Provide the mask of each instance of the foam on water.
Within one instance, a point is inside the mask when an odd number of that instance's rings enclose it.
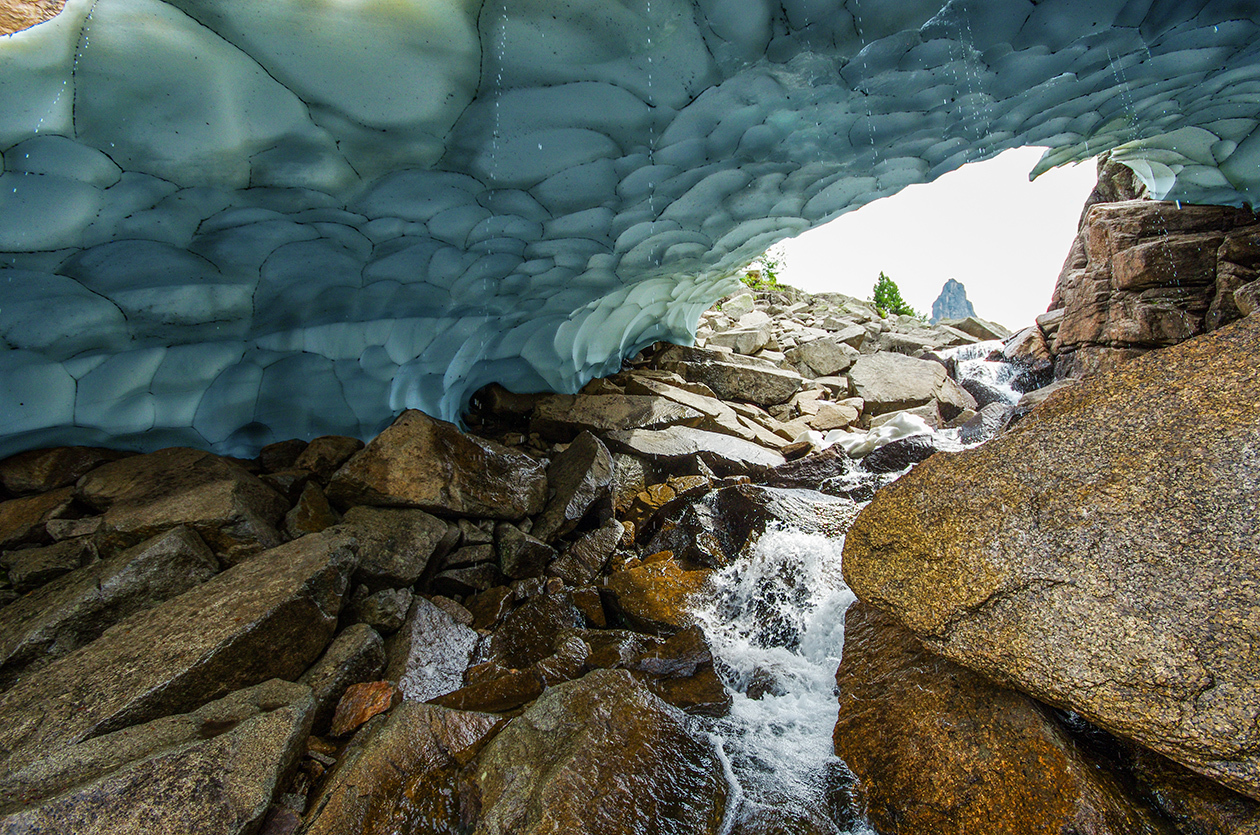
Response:
[[[968,380],[974,380],[988,385],[1000,392],[1007,403],[1013,405],[1019,401],[1021,393],[1014,389],[1012,385],[1023,369],[1015,364],[987,359],[995,352],[1000,354],[1003,348],[1003,342],[999,340],[990,340],[941,351],[941,356],[954,359],[956,365],[955,378],[961,384]]]
[[[744,803],[731,822],[770,814],[805,831],[864,834],[872,831],[852,818],[854,809],[847,799],[853,778],[833,752],[832,733],[839,713],[833,685],[843,646],[845,610],[856,600],[841,576],[842,539],[788,530],[771,530],[761,538],[748,559],[715,574],[711,592],[696,604],[698,620],[710,643],[718,669],[734,698],[730,715],[713,722],[712,733],[729,761],[734,793]]]

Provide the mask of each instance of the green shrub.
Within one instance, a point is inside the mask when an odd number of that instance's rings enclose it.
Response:
[[[778,279],[780,273],[786,263],[786,254],[782,247],[776,245],[766,250],[762,255],[750,262],[741,276],[741,281],[747,286],[755,291],[785,291],[791,288],[787,285],[781,284]]]
[[[873,289],[873,294],[871,301],[882,316],[893,315],[908,315],[921,318],[917,312],[902,299],[899,288],[895,282],[881,271]]]

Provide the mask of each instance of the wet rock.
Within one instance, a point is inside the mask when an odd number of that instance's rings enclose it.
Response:
[[[0,564],[6,566],[9,580],[18,592],[25,592],[43,585],[67,573],[89,564],[98,558],[96,544],[89,539],[66,540],[50,545],[5,552],[0,558]]]
[[[276,527],[289,507],[284,498],[238,465],[226,459],[197,450],[171,448],[106,464],[85,475],[76,486],[78,499],[104,514],[103,530],[115,541],[129,546],[178,525],[185,525],[196,531],[214,552],[231,564],[281,543]]]
[[[563,579],[569,586],[578,587],[590,584],[602,571],[623,536],[624,526],[615,519],[610,519],[606,523],[570,545],[565,552],[550,564],[547,569],[547,574]]]
[[[663,465],[676,464],[685,460],[700,459],[718,475],[742,474],[754,466],[776,466],[784,461],[782,454],[750,442],[726,435],[685,427],[672,427],[661,431],[637,430],[609,433],[605,439],[612,449],[630,454]]]
[[[707,569],[687,571],[672,557],[618,571],[609,576],[607,586],[613,604],[619,615],[636,628],[648,632],[671,634],[692,625],[695,620],[688,607],[689,598],[706,589],[711,571]]]
[[[671,400],[652,396],[610,395],[553,395],[537,402],[530,423],[530,430],[550,440],[569,441],[584,431],[602,434],[608,432],[634,428],[661,429],[676,425],[695,425],[702,418],[698,412]]]
[[[974,409],[978,410],[992,403],[1002,403],[1006,401],[1005,395],[997,387],[979,380],[969,379],[961,382],[961,387],[974,398],[976,405]]]
[[[181,594],[219,572],[219,564],[199,537],[190,529],[181,527],[160,535],[119,554],[65,576],[29,594],[7,607],[0,623],[0,687],[6,687],[29,670],[36,669],[89,643],[112,625],[141,610]]]
[[[100,531],[103,525],[103,518],[99,516],[73,519],[49,519],[45,524],[46,532],[52,540],[57,542],[65,540],[92,536]]]
[[[553,653],[557,636],[563,629],[583,627],[586,619],[573,603],[569,593],[542,594],[534,597],[507,615],[503,623],[494,633],[489,645],[490,655],[505,667],[523,669],[540,661]]]
[[[535,666],[521,670],[504,668],[491,664],[496,669],[494,674],[483,672],[481,678],[457,690],[430,700],[432,704],[455,710],[466,710],[499,713],[516,710],[535,700],[544,692],[546,685],[541,674]]]
[[[386,646],[387,657],[386,678],[397,682],[407,701],[425,701],[460,688],[472,653],[478,642],[478,635],[474,630],[457,622],[446,612],[425,598],[416,596],[403,627],[388,640]]]
[[[642,679],[654,693],[670,704],[694,715],[723,716],[729,712],[733,699],[715,672],[711,651],[699,627],[692,626],[650,646],[619,665],[633,672],[642,674]]]
[[[344,516],[344,528],[359,540],[360,561],[355,579],[374,588],[389,587],[397,588],[413,585],[423,574],[431,559],[444,555],[458,540],[458,530],[446,522],[421,510],[377,508],[362,506],[349,509]]]
[[[318,660],[300,677],[299,682],[311,688],[315,702],[311,729],[318,734],[326,733],[340,697],[349,685],[378,678],[384,669],[386,660],[383,640],[376,630],[365,624],[355,624],[342,631],[333,641]]]
[[[296,504],[285,516],[282,529],[291,538],[297,538],[308,533],[315,533],[337,524],[340,520],[338,515],[331,507],[322,489],[315,482],[309,482],[305,486]]]
[[[994,402],[985,406],[975,415],[963,423],[960,428],[959,439],[963,444],[972,444],[982,442],[996,436],[1006,424],[1014,408],[1004,402]]]
[[[890,610],[934,651],[1058,707],[1068,708],[1115,735],[1131,739],[1250,797],[1260,797],[1260,695],[1252,684],[1260,675],[1255,652],[1260,589],[1256,474],[1260,469],[1260,437],[1256,432],[1260,385],[1254,366],[1260,347],[1260,318],[1249,317],[1218,331],[1134,360],[1113,373],[1086,378],[1055,394],[1005,434],[972,451],[935,456],[877,495],[847,535],[844,574],[858,597]]]
[[[1008,427],[1015,424],[1058,391],[1070,387],[1075,381],[1071,379],[1064,379],[1034,391],[1024,394],[1010,412],[1007,422]]]
[[[803,379],[799,374],[781,369],[767,362],[734,354],[726,354],[694,348],[671,347],[660,356],[659,364],[662,369],[677,373],[688,381],[702,383],[710,388],[720,399],[745,401],[767,406],[785,402],[800,389]]]
[[[798,530],[839,536],[843,533],[858,511],[857,505],[849,500],[822,494],[812,490],[784,489],[757,485],[743,484],[708,492],[701,497],[677,501],[661,509],[658,530],[647,545],[647,552],[671,551],[676,558],[712,568],[725,567],[743,556],[771,526],[788,525]]]
[[[411,604],[413,595],[409,588],[385,589],[367,595],[357,604],[355,613],[360,621],[369,625],[384,634],[389,634],[398,630],[404,623]]]
[[[287,469],[274,472],[265,472],[259,476],[260,480],[286,498],[291,504],[296,504],[308,484],[312,482],[314,475],[310,470]]]
[[[429,585],[432,592],[445,596],[466,597],[504,584],[507,580],[496,564],[489,562],[446,569],[434,575]]]
[[[931,436],[921,435],[897,440],[880,447],[863,458],[862,463],[867,470],[874,473],[887,473],[898,472],[914,464],[920,463],[935,454],[938,450]]]
[[[42,494],[0,502],[0,549],[7,550],[23,546],[47,543],[51,538],[46,528],[46,523],[63,517],[71,512],[74,494],[73,488],[68,487]]]
[[[266,473],[274,473],[279,471],[293,469],[298,458],[306,448],[308,442],[298,439],[291,439],[266,445],[259,451],[258,462]]]
[[[1153,752],[1131,744],[1126,751],[1125,766],[1136,782],[1137,790],[1166,818],[1174,823],[1178,832],[1190,835],[1211,835],[1215,833],[1253,833],[1260,830],[1260,802],[1235,793]]]
[[[346,506],[359,504],[416,508],[447,515],[514,520],[541,512],[547,492],[545,469],[534,458],[462,432],[455,426],[410,409],[337,471],[329,481],[328,496],[336,504]]]
[[[131,832],[247,833],[259,825],[309,732],[312,700],[308,687],[274,679],[207,704],[192,713],[167,717],[81,742],[54,758],[0,779],[0,828],[7,832],[57,832],[84,835]]]
[[[511,523],[499,523],[495,528],[495,548],[499,566],[505,576],[512,579],[523,579],[541,575],[547,566],[556,555],[555,549],[529,534],[525,533]]]
[[[757,438],[757,433],[740,422],[738,415],[731,406],[712,396],[712,392],[703,387],[708,393],[701,393],[684,388],[688,383],[675,375],[668,375],[673,381],[657,379],[640,372],[627,376],[625,382],[628,393],[653,395],[666,398],[696,410],[704,417],[696,424],[696,428],[753,441]]]
[[[310,835],[344,835],[350,833],[381,835],[410,831],[447,832],[459,831],[460,822],[476,812],[460,806],[467,798],[458,790],[457,773],[475,754],[502,720],[497,716],[457,711],[406,701],[388,714],[369,723],[347,748],[323,791],[312,803],[306,831]]]
[[[185,593],[127,618],[81,649],[23,680],[0,696],[0,751],[4,751],[3,769],[20,769],[82,740],[193,707],[268,678],[296,678],[318,656],[332,636],[340,604],[354,560],[352,540],[330,533],[308,536],[274,549],[223,572]]]
[[[340,436],[322,436],[310,441],[292,464],[294,468],[310,470],[321,482],[327,482],[334,472],[354,454],[365,447],[364,442],[356,438]]]
[[[487,630],[492,629],[499,624],[512,608],[514,601],[512,590],[506,586],[498,586],[478,593],[466,600],[465,604],[473,619],[469,625],[478,630]]]
[[[613,463],[611,455],[600,440],[588,432],[582,432],[565,450],[553,458],[547,469],[547,479],[551,494],[542,514],[535,519],[531,534],[538,539],[547,542],[571,532],[595,503],[609,499],[613,477]]]
[[[582,832],[591,835],[620,835],[627,832],[654,831],[707,835],[719,831],[726,800],[726,785],[722,769],[704,735],[693,728],[685,716],[661,701],[624,671],[596,670],[580,680],[554,686],[489,742],[468,774],[472,788],[481,801],[476,831],[490,835],[539,835],[545,832]]]
[[[910,633],[879,611],[858,602],[846,616],[844,656],[837,675],[840,710],[834,737],[837,753],[860,779],[871,824],[885,835],[991,833],[1097,833],[1101,835],[1168,835],[1149,809],[1125,794],[1114,777],[1079,753],[1075,744],[1048,716],[1044,708],[1022,694],[996,686],[980,676],[924,650]]]
[[[402,702],[402,692],[393,682],[387,681],[358,682],[349,686],[344,692],[336,706],[329,732],[332,737],[342,736],[356,729],[375,716],[390,710]]]
[[[21,496],[49,492],[57,489],[74,485],[81,476],[103,464],[133,455],[134,453],[92,447],[60,447],[27,451],[0,461],[0,488],[14,496]]]

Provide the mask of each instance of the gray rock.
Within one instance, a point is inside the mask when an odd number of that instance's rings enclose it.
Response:
[[[634,430],[610,433],[606,439],[611,448],[657,462],[670,462],[699,455],[705,463],[722,476],[746,470],[750,465],[775,466],[784,462],[783,455],[758,445],[729,436],[685,427],[672,427],[662,431]]]
[[[826,377],[848,370],[860,355],[854,347],[836,337],[827,337],[798,344],[796,347],[786,352],[786,357],[790,362],[806,364],[813,372],[812,377]]]
[[[328,484],[328,498],[340,506],[363,504],[378,506],[410,507],[448,515],[515,520],[541,512],[548,494],[544,466],[533,458],[493,442],[464,433],[450,423],[436,420],[418,411],[408,410],[337,471]]]
[[[113,541],[130,546],[176,526],[185,525],[195,530],[214,552],[231,564],[282,542],[276,527],[289,507],[286,499],[234,462],[194,449],[170,448],[145,455],[131,457],[96,468],[81,479],[76,488],[77,498],[104,514],[103,530]]]
[[[1057,392],[1069,388],[1075,383],[1075,379],[1065,379],[1024,394],[1016,404],[1008,419],[1008,426],[1012,426],[1021,420]]]
[[[853,394],[864,399],[866,414],[875,415],[922,406],[934,400],[950,407],[954,415],[963,408],[975,408],[974,400],[957,386],[947,375],[946,369],[937,362],[917,359],[893,353],[879,353],[860,357],[849,373]]]
[[[357,604],[356,613],[359,621],[373,627],[384,634],[394,633],[403,625],[411,605],[413,595],[409,587],[396,589],[383,589],[367,595]]]
[[[677,373],[686,380],[706,384],[720,399],[746,401],[765,406],[786,402],[801,387],[802,379],[799,374],[782,370],[770,363],[734,354],[677,346],[672,346],[661,353],[657,361],[660,368]]]
[[[1002,340],[1012,336],[1011,331],[999,324],[971,316],[960,319],[943,319],[940,324],[954,328],[981,340]]]
[[[81,649],[20,682],[0,696],[0,771],[20,769],[85,739],[188,709],[269,678],[296,678],[318,656],[332,636],[354,558],[352,539],[332,532],[311,535],[263,553],[220,574],[184,594],[127,618]]]
[[[458,773],[503,720],[497,715],[451,710],[433,705],[405,702],[386,715],[375,718],[364,727],[347,748],[325,786],[312,805],[306,835],[345,835],[352,832],[367,835],[416,831],[417,811],[422,811],[423,832],[460,832],[461,823],[475,814],[474,807],[460,791]]]
[[[463,676],[479,638],[474,630],[455,621],[450,614],[423,597],[416,596],[403,627],[388,640],[386,647],[387,657],[386,678],[397,683],[407,701],[425,701],[463,687]]]
[[[300,678],[299,682],[311,688],[315,702],[312,721],[312,731],[317,734],[326,734],[337,704],[347,687],[356,683],[377,680],[384,670],[386,660],[383,640],[378,632],[366,623],[359,623],[349,627],[338,634],[322,655]]]
[[[602,395],[553,395],[538,401],[530,423],[530,430],[552,440],[570,441],[583,431],[599,433],[634,428],[662,428],[674,425],[694,425],[702,418],[699,413],[674,401],[651,396],[606,394]]]
[[[562,452],[554,457],[548,467],[547,479],[551,494],[542,514],[536,518],[530,533],[537,539],[548,542],[573,530],[595,503],[609,498],[613,475],[613,463],[610,453],[600,440],[588,432],[583,432]]]
[[[193,530],[181,527],[159,535],[124,552],[71,573],[19,599],[8,607],[0,624],[0,688],[8,686],[27,671],[45,665],[89,643],[110,626],[139,611],[176,596],[215,575],[220,565]]]
[[[489,835],[538,835],[555,832],[613,835],[638,831],[665,831],[691,833],[718,832],[726,802],[726,779],[707,737],[682,713],[659,699],[624,670],[597,670],[580,679],[552,687],[486,745],[468,774],[482,802],[475,831]]]
[[[962,424],[960,428],[959,439],[962,443],[971,444],[982,442],[994,437],[1000,432],[1013,410],[1011,406],[1004,402],[994,402],[985,406],[971,418]]]
[[[701,413],[704,417],[695,427],[701,429],[730,435],[751,441],[756,439],[756,433],[746,427],[740,422],[736,413],[730,406],[717,398],[687,390],[675,385],[638,374],[634,374],[626,379],[626,390],[631,393],[651,394],[667,398],[683,404]]]
[[[541,575],[546,567],[556,555],[555,549],[531,535],[508,523],[499,523],[495,529],[496,552],[500,569],[507,578],[514,579],[524,579]]]
[[[771,339],[772,331],[768,322],[750,327],[740,327],[716,333],[707,340],[708,344],[726,347],[741,355],[752,355],[764,348]]]
[[[738,320],[742,316],[752,312],[755,306],[755,296],[750,292],[745,291],[737,294],[721,302],[721,312],[734,320]]]
[[[295,761],[310,728],[313,699],[307,686],[272,680],[203,706],[192,713],[168,717],[78,743],[55,759],[43,761],[0,780],[0,831],[16,833],[74,833],[78,835],[105,835],[109,833],[247,833],[255,830]]]
[[[1256,431],[1260,386],[1254,359],[1260,352],[1260,317],[1249,317],[1217,331],[1138,358],[1112,372],[1083,379],[1049,399],[1011,430],[978,448],[929,460],[877,494],[846,537],[844,575],[858,597],[890,612],[935,652],[1153,750],[1253,798],[1260,798],[1260,667],[1254,648],[1260,640],[1260,542],[1257,474],[1260,470],[1260,436]]]
[[[359,561],[355,579],[374,588],[410,586],[417,582],[432,559],[443,556],[459,539],[459,528],[422,510],[382,508],[360,506],[349,509],[345,514],[343,528],[358,539]]]

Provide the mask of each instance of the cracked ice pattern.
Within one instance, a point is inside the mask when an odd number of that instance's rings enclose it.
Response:
[[[69,0],[61,16],[0,40],[0,403],[0,454],[40,444],[114,442],[150,448],[179,443],[241,453],[273,439],[333,433],[371,435],[405,406],[454,419],[471,392],[493,379],[519,389],[573,390],[647,342],[688,339],[701,311],[731,287],[730,274],[768,245],[872,200],[1013,146],[1049,145],[1042,169],[1114,148],[1160,198],[1216,203],[1255,202],[1260,177],[1260,3],[1222,0],[675,0]]]

